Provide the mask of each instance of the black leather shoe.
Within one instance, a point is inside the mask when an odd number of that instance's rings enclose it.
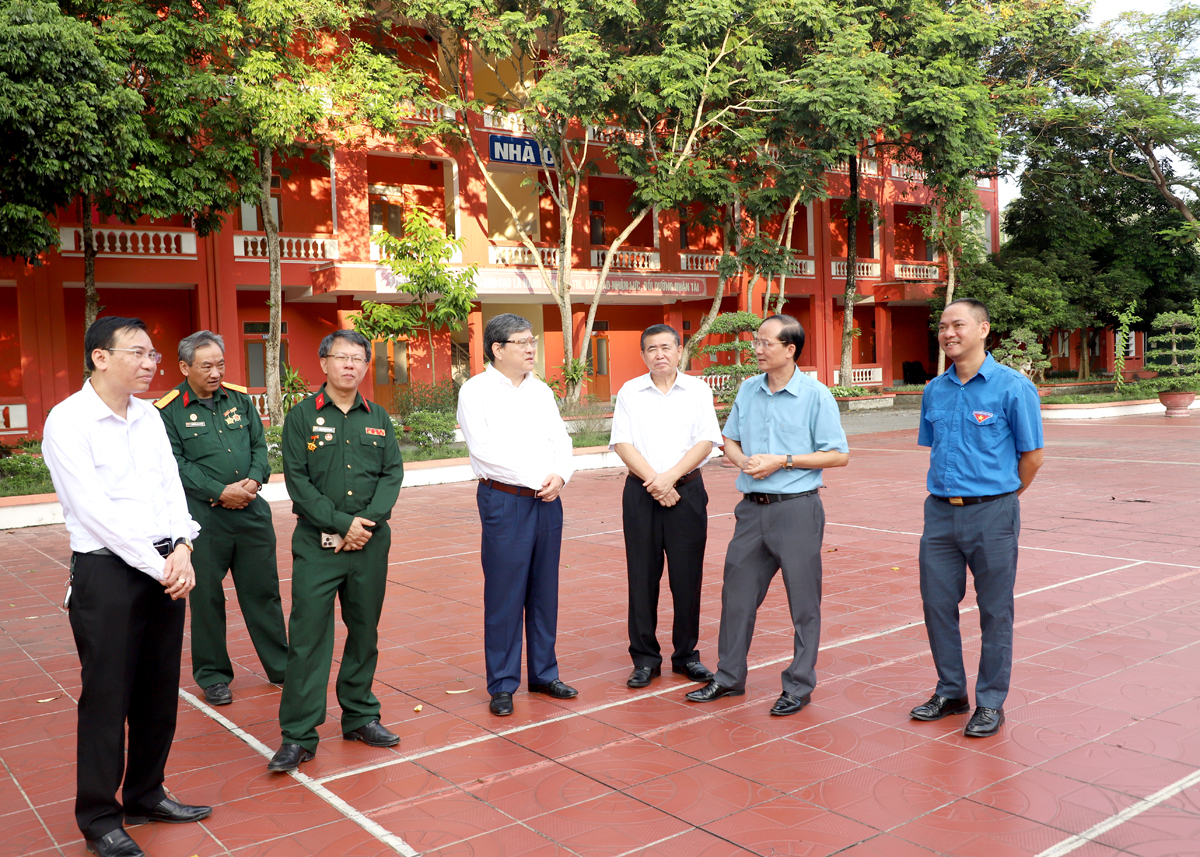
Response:
[[[912,709],[909,715],[914,719],[924,721],[937,721],[947,716],[966,713],[970,710],[969,701],[967,697],[952,699],[943,697],[935,693],[927,702]]]
[[[315,759],[315,753],[307,750],[300,745],[292,743],[283,743],[280,748],[274,755],[267,765],[268,770],[272,772],[289,772],[297,769],[300,764]]]
[[[987,737],[995,735],[1004,721],[1004,714],[1002,709],[995,709],[977,706],[964,731],[965,737]]]
[[[696,682],[709,682],[713,680],[714,676],[712,672],[705,667],[698,661],[688,663],[681,667],[673,664],[671,672],[687,676],[689,680]]]
[[[164,798],[159,804],[150,809],[131,809],[125,811],[125,820],[127,824],[135,825],[149,822],[178,823],[191,823],[206,818],[212,814],[212,807],[206,806],[181,804],[169,798]]]
[[[510,716],[513,712],[513,700],[512,693],[508,692],[498,692],[493,694],[489,704],[489,709],[492,714],[496,716]]]
[[[713,701],[725,696],[737,696],[744,695],[745,691],[731,688],[724,687],[714,680],[712,680],[703,688],[687,693],[685,697],[688,701],[704,703]]]
[[[400,743],[400,737],[381,725],[380,720],[375,720],[342,735],[345,740],[356,741],[361,741],[372,747],[391,747]]]
[[[224,682],[219,682],[203,689],[204,700],[209,704],[216,706],[230,704],[233,700],[232,692],[228,684]]]
[[[635,666],[627,681],[627,686],[631,688],[643,688],[649,685],[652,679],[661,676],[661,667],[655,667]]]
[[[811,699],[810,694],[800,697],[784,691],[769,711],[771,715],[789,715],[797,713],[810,703]]]
[[[531,693],[537,693],[544,694],[556,699],[570,699],[576,697],[578,694],[577,690],[567,685],[558,679],[556,679],[546,684],[540,684],[530,683],[527,690]]]
[[[145,853],[129,835],[119,827],[99,839],[91,840],[86,840],[86,850],[101,857],[145,857]]]

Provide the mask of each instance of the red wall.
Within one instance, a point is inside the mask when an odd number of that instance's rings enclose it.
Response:
[[[605,244],[610,245],[634,218],[629,211],[634,186],[630,180],[593,176],[588,179],[588,194],[591,201],[602,200],[604,204],[605,227],[604,232]],[[653,217],[648,213],[626,240],[622,246],[648,247],[653,245]]]
[[[921,212],[920,207],[895,205],[894,210],[894,258],[899,261],[917,261],[926,259],[926,241],[922,228],[910,220],[911,216]]]
[[[17,288],[0,288],[0,397],[19,397],[23,395],[23,388],[21,362],[21,350],[17,296]]]
[[[829,224],[830,244],[829,252],[833,258],[847,258],[847,228],[846,219],[842,209],[843,199],[830,199],[829,204],[832,217]],[[862,215],[858,223],[856,233],[857,256],[861,259],[875,259],[872,236],[872,218],[868,215]]]
[[[283,225],[281,231],[291,233],[331,233],[333,229],[331,207],[331,186],[329,168],[313,161],[308,157],[297,157],[276,164],[276,169],[281,175],[282,198],[280,204],[280,216]]]
[[[290,364],[300,372],[313,389],[325,380],[320,368],[318,353],[319,344],[325,336],[338,328],[336,305],[329,303],[289,303],[285,301],[282,317],[288,324],[287,340]],[[244,340],[257,337],[245,337],[241,325],[246,322],[269,322],[268,291],[244,291],[237,292],[239,325],[238,330],[224,332],[227,352],[235,348],[244,355]],[[230,381],[244,385],[247,379],[230,377]]]
[[[892,354],[893,376],[897,384],[903,383],[902,363],[910,361],[920,361],[928,373],[936,371],[936,360],[931,364],[929,353],[929,311],[926,307],[912,306],[897,306],[890,309],[892,316]]]

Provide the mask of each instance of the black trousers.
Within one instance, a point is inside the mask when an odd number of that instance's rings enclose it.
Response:
[[[624,536],[626,549],[629,601],[628,620],[631,658],[634,666],[657,667],[663,662],[656,634],[660,586],[665,556],[674,609],[672,662],[677,668],[699,659],[698,643],[703,561],[707,538],[707,494],[701,476],[677,488],[681,500],[672,507],[663,507],[647,492],[639,478],[629,475],[625,484],[622,503]]]
[[[86,839],[100,838],[123,824],[123,812],[156,806],[164,797],[164,770],[176,726],[182,642],[186,607],[184,598],[172,602],[161,583],[115,557],[75,553],[73,586],[68,613],[82,668],[82,687],[78,707],[76,820]],[[125,726],[128,724],[128,753],[126,758]],[[118,789],[122,789],[122,802],[115,799]]]

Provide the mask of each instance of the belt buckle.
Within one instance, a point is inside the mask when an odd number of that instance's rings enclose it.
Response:
[[[755,493],[751,496],[753,496],[756,504],[762,505],[766,505],[770,503],[770,498],[766,494],[760,493]]]
[[[958,506],[964,506],[963,497],[951,497],[947,499],[951,505]]]

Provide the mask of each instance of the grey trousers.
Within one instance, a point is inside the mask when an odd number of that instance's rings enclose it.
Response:
[[[722,609],[718,647],[719,660],[716,681],[722,686],[743,690],[747,677],[747,660],[758,610],[777,571],[781,570],[795,632],[793,661],[782,673],[783,690],[799,697],[809,694],[816,685],[815,664],[819,647],[822,582],[821,548],[825,518],[819,494],[763,505],[744,499],[735,507],[736,529],[727,549],[722,592]]]
[[[971,568],[980,616],[981,650],[975,694],[977,706],[1001,709],[1009,691],[1013,644],[1014,594],[1020,525],[1020,507],[1015,494],[986,503],[957,507],[929,496],[924,503],[925,523],[920,545],[920,584],[926,628],[938,677],[937,694],[951,699],[967,697],[967,681],[962,652],[959,606],[965,595],[967,566]]]

